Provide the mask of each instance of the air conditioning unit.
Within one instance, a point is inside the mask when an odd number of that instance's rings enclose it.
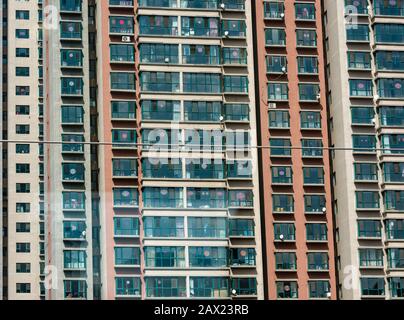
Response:
[[[275,103],[269,103],[268,107],[271,109],[273,109],[277,107],[277,104]]]
[[[131,37],[129,36],[122,36],[122,42],[130,42],[131,41]]]

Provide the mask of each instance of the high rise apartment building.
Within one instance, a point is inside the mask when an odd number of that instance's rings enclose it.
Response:
[[[338,253],[339,297],[343,299],[395,299],[404,297],[404,221],[402,215],[404,209],[403,168],[402,156],[404,144],[403,126],[404,72],[404,5],[403,1],[364,0],[363,1],[324,1],[324,14],[327,50],[328,96],[330,113],[331,143],[336,148],[350,148],[343,151],[336,150],[333,155],[334,206],[335,210],[337,248]]]
[[[103,258],[102,297],[110,299],[123,298],[157,299],[162,298],[263,298],[263,290],[257,160],[257,151],[248,147],[256,144],[254,75],[251,2],[237,0],[215,1],[157,1],[144,0],[140,1],[105,1],[97,5],[98,104],[100,140],[112,141],[112,145],[100,145],[100,220],[104,230],[101,234]]]
[[[262,216],[264,226],[266,299],[336,299],[336,289],[334,271],[333,226],[329,158],[327,147],[328,135],[322,32],[321,1],[255,1],[256,36],[257,94],[259,110],[260,164]]]

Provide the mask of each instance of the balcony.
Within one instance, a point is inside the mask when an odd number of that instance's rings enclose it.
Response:
[[[224,277],[190,277],[190,294],[191,298],[204,298],[218,299],[229,298],[229,292],[230,294],[229,285],[229,279]]]
[[[61,121],[62,125],[69,126],[82,126],[84,122],[84,111],[82,106],[76,106],[73,105],[69,106],[62,106],[61,109],[62,117]]]
[[[242,48],[224,47],[223,49],[222,47],[222,63],[223,65],[234,66],[243,66],[247,65],[247,50],[244,48]]]
[[[296,254],[292,252],[276,252],[275,255],[275,271],[282,272],[287,272],[285,271],[294,272],[297,270]]]
[[[113,35],[129,35],[129,36],[134,34],[134,22],[132,17],[120,16],[110,16],[109,19],[109,33]]]
[[[64,298],[69,300],[72,299],[86,299],[87,297],[87,284],[85,280],[64,280]]]
[[[113,191],[113,204],[114,208],[137,208],[138,206],[138,193],[137,189],[133,188],[114,188]]]
[[[272,170],[272,184],[275,185],[290,185],[294,182],[292,177],[293,173],[292,171],[292,167],[276,166],[277,167],[273,166],[271,172]]]
[[[117,238],[134,238],[139,237],[139,220],[138,218],[130,217],[114,217],[114,236]]]
[[[265,44],[266,46],[275,47],[285,47],[286,45],[286,34],[285,29],[268,28],[266,29],[265,30]]]
[[[296,38],[297,44],[297,48],[316,48],[317,46],[317,38],[316,31],[314,30],[297,29],[296,31],[296,35],[297,39]]]
[[[267,73],[270,74],[286,74],[287,70],[287,57],[285,56],[279,56],[269,55],[266,57]]]
[[[194,9],[211,9],[213,10],[218,9],[218,1],[212,0],[181,0],[180,2],[180,6],[181,8]]]
[[[63,41],[81,41],[82,39],[82,26],[80,22],[61,21],[63,22],[60,22],[60,40]]]
[[[302,111],[300,115],[301,121],[301,129],[304,130],[319,130],[322,128],[321,121],[321,116],[320,112],[308,111]]]
[[[82,78],[74,77],[76,78],[68,77],[64,77],[62,78],[61,79],[61,95],[67,97],[82,97],[83,95],[83,80]]]
[[[63,210],[66,211],[84,211],[85,209],[85,193],[83,192],[64,192],[62,193],[63,203]]]
[[[323,147],[322,140],[316,139],[302,139],[301,144],[302,142],[302,157],[305,158],[322,158],[323,154]]]
[[[273,208],[273,214],[290,214],[294,212],[294,199],[292,195],[281,195],[277,194],[279,195],[274,195],[272,196]]]
[[[296,59],[298,59],[298,74],[301,75],[317,75],[318,73],[318,58],[316,57],[304,57],[300,56]]]
[[[140,62],[146,64],[166,64],[164,65],[179,64],[179,45],[175,44],[146,43],[142,43],[139,45],[140,55]],[[183,45],[184,51],[187,46],[188,45]]]
[[[269,128],[272,129],[289,129],[290,127],[290,122],[289,111],[287,110],[271,110],[268,112],[269,120]]]
[[[139,32],[141,36],[178,36],[178,26],[177,17],[165,16],[139,16]]]
[[[369,28],[368,24],[355,24],[355,27],[349,26],[347,26],[346,33],[347,44],[348,43],[369,43]]]
[[[360,154],[362,153],[367,154],[371,153],[369,154],[375,153],[376,149],[376,137],[372,135],[352,135],[353,143],[353,153],[356,154]]]
[[[185,268],[185,247],[161,247],[159,246],[155,247],[148,246],[144,247],[145,261],[146,268],[151,268],[155,269],[156,268],[160,269],[169,268]]]
[[[265,1],[264,4],[264,19],[273,20],[281,20],[283,19],[285,15],[284,10],[284,4],[281,2],[277,1],[273,1],[269,2]]]
[[[368,249],[359,249],[359,267],[361,268],[382,269],[383,269],[383,250],[381,249],[376,249],[370,248]]]
[[[295,227],[293,223],[275,223],[274,226],[274,241],[290,242],[294,242],[296,239],[296,232]]]
[[[229,237],[232,238],[251,238],[255,236],[255,224],[253,219],[230,219],[229,222]]]
[[[271,138],[270,141],[270,153],[271,157],[290,157],[291,155],[291,143],[290,139],[277,139]]]
[[[373,210],[377,211],[380,209],[379,196],[378,192],[372,191],[356,191],[356,209],[359,210],[365,210],[365,211],[369,210],[373,211]]]
[[[251,209],[254,207],[254,203],[253,199],[254,195],[252,190],[229,190],[228,193],[228,208],[231,209]]]
[[[197,238],[226,239],[227,237],[227,218],[205,217],[188,217],[188,237],[193,238]]]
[[[349,51],[348,54],[348,69],[350,70],[363,71],[367,71],[371,70],[371,56],[370,52]]]
[[[220,65],[220,49],[218,46],[206,45],[183,45],[182,60],[182,64],[206,65]]]
[[[295,17],[297,21],[315,21],[316,17],[316,12],[314,4],[310,3],[296,3],[295,6]]]
[[[233,268],[237,268],[241,267],[242,268],[255,267],[256,263],[256,253],[254,248],[230,248],[230,266]]]
[[[246,104],[227,103],[223,105],[224,109],[224,117],[226,122],[248,122],[249,120],[249,111],[250,113],[249,105],[247,104]]]
[[[404,52],[398,51],[376,51],[375,54],[375,59],[376,67],[379,72],[388,71],[399,72],[403,72],[404,70]]]
[[[64,253],[64,271],[86,271],[86,257],[87,259],[86,251],[82,250],[66,250],[62,253]]]
[[[164,216],[158,217],[147,217],[147,216],[143,218],[144,220],[144,230],[145,238],[184,238],[184,217],[168,217]]]
[[[185,121],[194,122],[213,122],[217,123],[220,122],[222,111],[222,106],[221,102],[211,101],[213,102],[205,101],[184,101],[184,117]]]
[[[347,9],[346,12],[346,14],[350,14],[363,15],[367,15],[368,13],[368,4],[367,0],[345,0],[345,5]],[[349,12],[348,10],[349,8]]]
[[[322,167],[304,167],[303,169],[304,183],[305,186],[311,185],[315,186],[320,185],[324,185],[324,172]]]
[[[134,0],[109,0],[109,7],[120,7],[118,8],[125,7],[123,8],[130,7],[130,8],[134,7]],[[143,0],[139,1],[141,2],[145,1]]]
[[[329,270],[328,253],[318,252],[310,252],[308,253],[307,254],[308,266],[308,271],[311,272],[325,272]]]
[[[359,126],[374,126],[375,124],[375,116],[374,109],[371,107],[352,107],[351,110],[351,115],[352,125]]]
[[[227,162],[227,168],[226,173],[227,179],[238,180],[252,179],[252,165],[251,161],[245,160],[246,161],[239,160],[235,160],[231,163]]]
[[[61,67],[64,68],[82,68],[83,64],[83,55],[81,50],[73,49],[61,49]]]
[[[276,282],[277,292],[277,298],[280,299],[297,299],[298,297],[298,293],[297,282],[295,281],[278,281]]]
[[[381,230],[381,222],[378,220],[358,220],[357,225],[358,223],[358,239],[371,239],[380,240],[382,235]]]
[[[64,142],[62,145],[62,153],[77,154],[82,154],[84,151],[84,144],[83,144],[79,142],[84,142],[84,136],[79,134],[62,134],[62,141]]]
[[[384,192],[384,198],[385,210],[388,211],[404,211],[404,191],[399,191],[389,190]]]
[[[379,117],[381,125],[381,126],[392,127],[404,127],[404,107],[381,107],[379,110]]]
[[[192,209],[226,209],[226,192],[224,189],[214,188],[187,188],[187,208]]]
[[[186,283],[186,277],[145,277],[146,287],[146,297],[149,298],[159,299],[166,298],[184,298],[187,296]]]
[[[84,179],[85,179],[84,175],[85,167],[84,169],[84,164],[80,163],[62,163],[62,182],[73,183],[84,183]]]
[[[187,37],[193,37],[214,38],[218,38],[220,35],[219,23],[220,23],[218,18],[196,17],[182,17],[181,22],[182,26],[181,35]]]
[[[388,259],[388,268],[391,270],[400,270],[404,269],[404,249],[400,248],[396,249],[396,248],[392,249],[388,249],[387,251]]]
[[[115,258],[114,263],[116,268],[135,268],[140,266],[140,251],[139,247],[115,247],[114,250],[115,254]]]
[[[202,163],[187,163],[186,168],[186,177],[189,179],[199,179],[220,180],[224,179],[225,174],[224,167],[224,163],[214,163],[206,162],[206,163],[202,161]]]
[[[377,171],[377,165],[374,163],[355,163],[354,165],[355,177],[355,181],[360,182],[371,182],[376,181],[378,180]]]
[[[111,63],[134,63],[135,61],[135,50],[133,45],[121,44],[111,44],[110,47],[110,59]]]
[[[135,88],[136,82],[135,77],[135,73],[123,72],[111,72],[110,76],[111,86],[111,91],[131,92],[135,92],[136,90],[136,86]]]
[[[381,140],[382,150],[383,155],[399,155],[404,154],[404,135],[400,134],[393,134],[389,135],[385,134],[387,135],[381,135],[380,140]]]
[[[119,159],[112,159],[112,164],[113,170],[112,168],[113,177],[116,178],[133,178],[137,176],[137,160],[135,159],[128,159],[123,158]]]
[[[63,239],[66,241],[85,241],[86,237],[86,225],[85,221],[64,221],[63,224]]]
[[[328,240],[328,232],[327,225],[323,223],[307,223],[306,226],[306,238],[307,242],[327,242]]]
[[[362,297],[385,297],[385,287],[384,278],[379,278],[363,277],[360,279],[361,283],[361,293]]]
[[[388,220],[385,222],[386,228],[386,240],[389,241],[393,241],[397,240],[399,241],[404,240],[404,220]]]
[[[404,25],[391,23],[389,24],[375,24],[374,29],[375,39],[375,43],[378,44],[400,44],[404,43]]]
[[[304,196],[304,200],[305,208],[304,206],[305,214],[324,214],[326,206],[325,197],[324,195],[306,195]]]
[[[245,38],[246,36],[246,24],[244,20],[222,20],[222,36],[226,37],[227,38]]]
[[[143,190],[143,195],[144,207],[150,209],[175,209],[184,207],[183,196],[183,192],[182,188],[171,188],[149,187],[145,187]]]
[[[111,119],[117,121],[132,121],[136,119],[136,102],[134,101],[112,101],[111,104]]]
[[[299,84],[299,101],[302,102],[319,102],[320,98],[320,89],[318,84]]]
[[[136,143],[137,139],[135,130],[127,130],[113,129],[112,132],[112,141],[113,143],[112,148],[115,149],[130,149],[135,150],[137,147]]]
[[[389,162],[385,162],[383,165],[383,179],[385,183],[404,183],[404,163],[397,162],[393,163]]]
[[[81,13],[82,9],[82,0],[61,0],[60,3],[60,12],[63,13]]]
[[[249,297],[256,296],[257,294],[257,282],[256,278],[232,278],[231,281],[231,287],[232,291],[234,290],[238,298],[239,297]]]
[[[115,285],[116,289],[115,293],[116,297],[131,298],[140,298],[141,296],[141,282],[140,277],[116,277],[115,280]]]
[[[140,76],[141,86],[141,92],[170,92],[174,93],[176,92],[180,92],[180,88],[179,73],[165,72],[141,72]]]
[[[177,7],[177,0],[139,0],[139,6],[140,8],[147,7],[152,7],[161,8],[159,7],[168,8],[173,8]]]
[[[329,281],[323,280],[318,280],[314,281],[308,281],[309,291],[309,298],[312,299],[329,299],[329,295],[331,291],[330,289],[330,285]]]
[[[400,17],[404,17],[404,4],[401,2],[387,1],[375,0],[373,4],[373,9],[375,17],[376,16],[381,16]]]

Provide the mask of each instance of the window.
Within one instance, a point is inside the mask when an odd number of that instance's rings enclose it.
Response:
[[[403,127],[404,125],[404,107],[386,107],[384,106],[379,108],[379,118],[382,126],[386,126]]]
[[[187,188],[187,207],[196,209],[201,208],[205,209],[214,208],[226,208],[226,193],[224,189],[206,188]]]
[[[16,226],[16,232],[19,233],[29,233],[30,231],[30,223],[24,223],[22,222],[18,223],[17,221]]]
[[[109,27],[110,33],[118,34],[122,34],[124,35],[128,34],[130,35],[134,33],[134,22],[132,17],[116,16],[111,16],[109,17],[109,21],[110,29]]]
[[[220,74],[206,73],[184,73],[183,77],[184,89],[183,87],[184,92],[195,93],[221,93],[221,79]]]
[[[110,77],[111,75],[111,90],[116,90],[133,91],[136,89],[135,86],[135,75],[134,73],[122,72],[111,72]]]
[[[30,193],[30,184],[28,183],[16,183],[16,192],[19,193]]]
[[[303,169],[304,183],[306,185],[323,185],[324,183],[324,171],[322,167],[304,167]]]
[[[400,162],[400,163],[385,162],[384,164],[383,162],[383,173],[384,181],[387,182],[404,182],[404,163]]]
[[[30,94],[30,87],[28,86],[16,86],[16,95],[19,96],[29,96]]]
[[[64,239],[74,239],[83,240],[85,239],[86,229],[86,225],[84,221],[64,221],[63,224],[63,235]]]
[[[321,280],[318,280],[314,281],[308,281],[309,291],[309,298],[314,298],[319,299],[328,298],[328,294],[330,293],[330,285],[329,281]]]
[[[317,45],[317,37],[316,32],[315,30],[301,29],[296,29],[297,45],[297,47],[316,47]]]
[[[186,121],[201,121],[218,122],[220,121],[222,105],[221,102],[196,101],[195,101],[184,101],[184,117]]]
[[[29,213],[30,211],[30,203],[25,203],[20,202],[16,203],[16,212],[19,213]]]
[[[301,124],[301,128],[304,129],[321,129],[321,116],[320,112],[312,111],[302,111],[300,114]]]
[[[324,209],[326,204],[324,195],[305,195],[304,198],[305,209],[305,213],[312,214],[324,213]]]
[[[381,238],[381,222],[378,220],[358,220],[358,237],[361,238]]]
[[[224,164],[222,160],[220,160],[220,163],[217,163],[219,160],[208,159],[200,161],[193,159],[188,159],[186,163],[186,178],[191,179],[224,179],[225,175],[225,171]]]
[[[293,213],[294,211],[294,199],[292,195],[286,195],[276,194],[272,196],[273,206],[273,212],[276,213]]]
[[[83,123],[83,119],[84,111],[82,106],[62,106],[61,108],[62,120],[62,124],[81,124]]]
[[[388,279],[390,292],[392,298],[403,298],[404,296],[404,278],[402,277],[392,277]]]
[[[136,159],[122,158],[119,159],[115,158],[116,159],[112,159],[113,175],[115,177],[136,177],[137,175],[137,168]]]
[[[252,208],[253,206],[253,191],[251,190],[229,190],[228,193],[228,206],[231,208]]]
[[[276,282],[277,292],[277,298],[282,299],[297,299],[298,297],[298,293],[297,282],[293,281],[278,281]]]
[[[61,11],[72,12],[81,12],[82,0],[61,0],[60,5],[60,7]]]
[[[224,107],[225,119],[227,121],[249,121],[249,105],[247,104],[243,104],[227,103],[222,106]]]
[[[181,32],[182,36],[203,37],[219,37],[219,18],[195,17],[181,17],[181,22],[182,28]]]
[[[61,49],[60,53],[61,55],[61,66],[64,67],[81,67],[83,64],[83,55],[81,50],[73,49]]]
[[[145,260],[146,267],[155,268],[185,268],[185,247],[150,247],[148,246],[144,248]]]
[[[226,247],[189,247],[189,266],[192,268],[196,267],[201,268],[201,267],[206,268],[212,268],[214,267],[219,268],[228,266],[228,255]]]
[[[83,142],[84,140],[84,136],[79,134],[62,134],[62,141],[65,142],[70,142],[68,143],[62,144],[62,152],[76,153],[80,153],[84,152],[84,145],[80,143],[74,143],[77,142]]]
[[[16,165],[16,173],[30,173],[30,164],[26,164],[18,163]]]
[[[369,42],[369,26],[366,24],[355,24],[355,28],[352,28],[352,26],[347,26],[346,32],[347,42]]]
[[[276,252],[275,255],[275,269],[278,270],[296,270],[297,266],[296,259],[296,253],[292,252]]]
[[[164,238],[168,237],[173,238],[180,238],[184,237],[184,217],[144,217],[144,229],[145,237],[156,238]]]
[[[225,218],[203,217],[188,217],[188,237],[193,238],[227,238],[227,221]]]
[[[295,241],[295,225],[292,223],[274,223],[274,240],[277,241],[279,240],[284,241]]]
[[[87,296],[87,285],[85,280],[64,280],[64,297],[68,299],[77,298],[81,299],[85,299]]]
[[[285,29],[270,28],[266,28],[268,29],[265,29],[265,42],[267,46],[285,46],[286,44],[286,34]]]
[[[223,81],[224,79],[224,93],[248,93],[248,77],[244,76],[229,76],[225,75]]]
[[[287,101],[288,99],[288,84],[286,83],[269,83],[268,86],[268,100],[271,101]]]
[[[16,115],[29,115],[30,111],[30,109],[29,105],[16,105]]]
[[[362,278],[360,279],[361,285],[361,290],[362,296],[383,296],[385,295],[385,291],[384,278]]]
[[[132,266],[136,266],[140,265],[140,249],[137,247],[116,247],[114,248],[115,254],[115,265],[118,266],[127,266],[131,265]]]
[[[30,71],[29,67],[16,67],[16,76],[19,77],[28,77],[30,75]]]
[[[83,95],[83,79],[81,78],[66,78],[66,77],[61,79],[61,91],[62,95]]]
[[[16,48],[16,57],[28,57],[30,56],[29,52],[29,48]]]
[[[305,56],[299,56],[298,58],[297,56],[298,66],[298,73],[301,74],[317,74],[318,72],[318,59],[317,57]]]
[[[377,69],[381,71],[404,71],[404,52],[398,51],[376,51],[375,54],[375,60]]]
[[[374,163],[354,163],[355,179],[356,180],[361,181],[377,181],[378,177],[377,176],[377,165]]]
[[[227,171],[226,169],[227,177],[228,178],[235,178],[248,179],[252,178],[252,162],[247,160],[229,160],[227,164],[226,163]]]
[[[229,297],[229,279],[221,277],[190,277],[190,293],[191,297],[216,298],[224,298]]]
[[[379,209],[379,196],[378,192],[372,191],[356,191],[356,205],[357,209]]]
[[[383,250],[381,249],[365,248],[367,249],[359,249],[359,259],[360,267],[383,267]]]
[[[183,192],[182,188],[171,188],[149,187],[144,187],[143,192],[144,208],[183,208]]]
[[[158,179],[178,179],[182,178],[182,159],[176,158],[159,159],[157,158],[142,158],[142,165],[143,177],[147,179],[147,178]]]
[[[110,47],[110,56],[111,62],[134,62],[135,56],[135,50],[133,45],[117,44],[111,44]],[[142,62],[146,62],[142,59],[141,60]],[[142,58],[142,53],[141,55]],[[142,48],[141,51],[142,52]]]
[[[272,176],[272,183],[275,184],[292,184],[293,180],[292,175],[292,167],[287,166],[274,166],[271,168]]]
[[[232,237],[252,237],[255,235],[254,226],[255,228],[254,221],[255,220],[250,219],[230,219],[229,222],[229,236]]]
[[[322,223],[309,223],[307,224],[306,225],[306,240],[309,241],[327,241],[328,237],[327,231],[327,225]]]
[[[269,116],[269,128],[281,128],[285,129],[290,127],[290,123],[289,112],[288,110],[270,110],[268,114]]]
[[[186,277],[145,277],[146,287],[146,296],[155,298],[162,297],[166,298],[173,297],[186,297]]]
[[[141,289],[141,282],[139,277],[116,277],[115,280],[115,284],[116,290],[115,294],[118,296],[140,296]]]
[[[319,101],[320,93],[320,89],[318,84],[299,84],[299,100],[302,101],[307,101],[311,102],[315,101]]]
[[[274,138],[270,139],[270,152],[271,156],[290,156],[291,154],[291,144],[290,139],[276,138],[277,139]]]
[[[265,1],[264,4],[264,15],[265,19],[282,19],[284,16],[284,6],[283,2],[275,1]]]
[[[30,145],[28,144],[16,144],[16,153],[19,154],[29,154],[30,152]]]
[[[385,208],[386,210],[397,211],[403,211],[404,209],[404,191],[401,191],[389,190],[384,192],[384,196]]]
[[[160,44],[144,43],[139,45],[140,51],[140,61],[143,63],[155,63],[166,64],[168,63],[175,64],[179,63],[179,45]],[[134,61],[134,59],[131,55],[131,60],[129,61]]]
[[[61,39],[72,40],[80,40],[82,37],[82,26],[80,22],[70,22],[62,21],[60,24],[60,35]]]
[[[180,92],[179,73],[165,72],[144,72],[146,71],[140,73],[141,90],[147,92],[147,91],[166,92]]]
[[[113,191],[114,206],[117,207],[137,207],[138,205],[138,193],[137,189],[133,188],[114,188]]]
[[[400,24],[395,24],[391,23],[387,24],[377,23],[379,24],[375,24],[374,28],[375,40],[376,43],[395,43],[400,44],[404,43],[404,26]]]
[[[66,210],[84,210],[85,208],[85,196],[84,192],[64,192],[62,193],[63,201],[63,209]]]
[[[139,236],[139,222],[138,218],[130,217],[114,217],[114,235],[117,236],[129,236],[133,237],[135,236]]]
[[[353,142],[353,148],[354,148],[353,152],[357,153],[364,152],[374,152],[376,147],[376,137],[372,135],[354,135],[352,136]]]
[[[375,119],[374,109],[371,107],[352,107],[351,110],[351,114],[352,124],[355,125],[374,125],[374,117]]]
[[[322,140],[316,139],[302,139],[302,156],[305,157],[322,157],[323,155],[323,147]]]
[[[381,98],[388,99],[400,99],[404,98],[404,79],[378,79],[377,82],[378,93]]]
[[[246,25],[244,20],[222,20],[222,35],[229,37],[246,37]]]
[[[78,269],[85,270],[86,268],[86,251],[82,250],[66,250],[62,253],[64,253],[64,269]]]
[[[236,65],[247,64],[247,50],[244,48],[229,47],[225,47],[223,48],[222,49],[222,63],[226,65]]]
[[[235,291],[238,296],[253,296],[257,295],[257,282],[256,278],[232,278],[231,281],[231,288]]]
[[[112,132],[112,142],[118,144],[114,144],[113,147],[117,148],[121,147],[122,148],[133,147],[133,146],[136,142],[137,139],[135,130],[123,130],[113,129]]]
[[[404,135],[400,134],[392,134],[390,135],[386,134],[382,134],[380,138],[383,150],[381,151],[385,154],[404,154]]]
[[[16,246],[16,253],[29,253],[30,251],[30,243],[18,243],[17,241]]]
[[[83,181],[84,183],[84,173],[85,169],[84,168],[84,164],[80,163],[62,163],[62,181],[66,181],[70,182],[77,181]]]
[[[139,31],[141,35],[169,35],[173,36],[178,35],[178,21],[177,17],[171,16],[139,16]]]
[[[368,8],[367,10],[368,5],[367,0],[345,0],[345,6],[348,7],[347,9],[353,6],[355,7],[355,12],[350,13],[353,14],[351,13],[359,14],[368,14]]]
[[[315,8],[314,4],[310,3],[296,3],[295,6],[295,10],[296,20],[315,20]]]
[[[19,39],[29,39],[29,29],[16,29],[16,38]]]
[[[329,264],[328,253],[324,252],[311,252],[307,253],[308,266],[308,270],[311,271],[325,271],[329,269]]]
[[[31,284],[29,283],[16,283],[16,293],[23,293],[27,294],[31,293]]]
[[[351,51],[349,52],[348,53],[348,68],[350,69],[363,70],[367,70],[371,69],[371,56],[370,52]]]
[[[287,71],[287,60],[286,56],[280,56],[268,55],[266,58],[267,72],[270,73],[286,73]]]
[[[135,101],[123,101],[119,100],[121,101],[111,101],[111,113],[112,119],[131,119],[131,120],[136,118],[136,105]]]
[[[16,273],[30,273],[31,271],[31,264],[29,263],[16,263]]]

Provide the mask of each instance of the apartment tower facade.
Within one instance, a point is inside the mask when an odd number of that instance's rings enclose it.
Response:
[[[220,299],[263,298],[260,211],[259,206],[257,152],[252,146],[256,145],[254,76],[251,2],[242,0],[200,1],[166,0],[116,1],[97,2],[98,119],[100,140],[113,142],[100,146],[99,157],[101,242],[102,298],[113,299],[215,298]]]
[[[265,250],[263,255],[265,260],[265,298],[270,299],[336,299],[336,293],[332,209],[328,144],[328,134],[322,34],[321,1],[255,1],[256,50],[257,78],[257,96],[259,108],[259,121],[261,181],[261,188],[260,192],[263,218]]]
[[[340,299],[398,299],[404,297],[404,221],[402,215],[404,209],[403,168],[402,158],[404,143],[403,128],[404,70],[404,3],[400,1],[340,1],[324,1],[324,13],[327,49],[327,63],[331,135],[331,143],[336,148],[343,147],[349,149],[333,152],[334,207],[336,220],[336,234],[338,257],[339,295]]]

